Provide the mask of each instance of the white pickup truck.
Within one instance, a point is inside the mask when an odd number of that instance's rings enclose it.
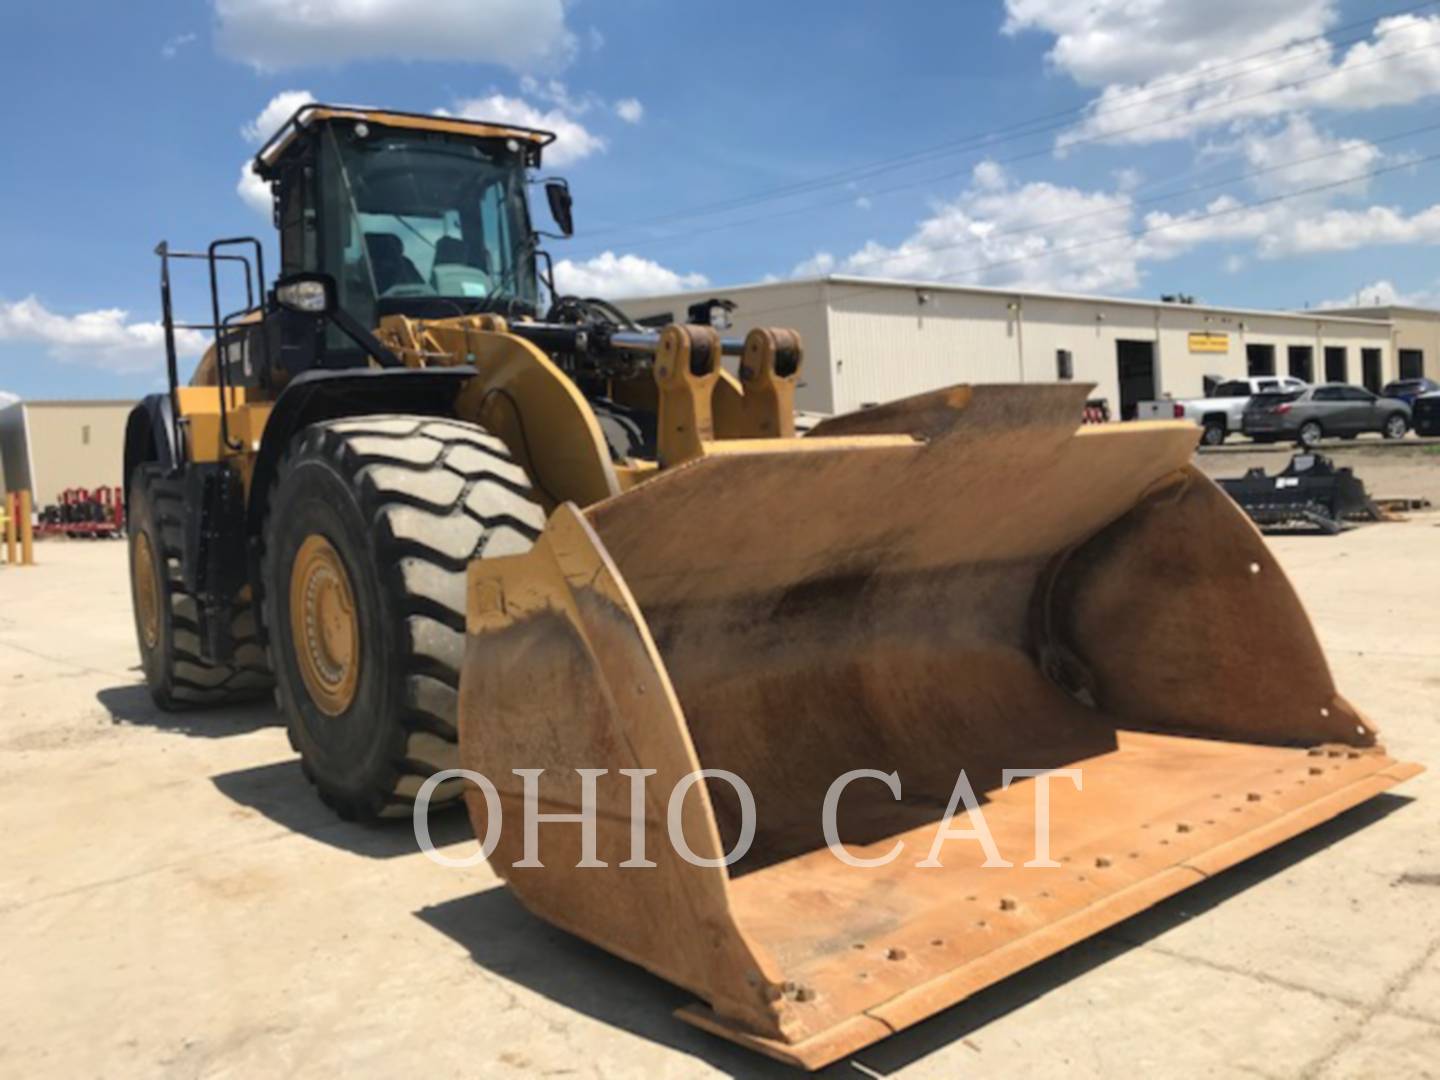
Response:
[[[1230,433],[1240,432],[1242,414],[1251,396],[1263,392],[1285,392],[1305,389],[1308,383],[1290,376],[1261,376],[1219,382],[1209,397],[1189,399],[1168,399],[1138,403],[1136,416],[1140,419],[1189,419],[1203,428],[1202,442],[1206,445],[1221,445]]]

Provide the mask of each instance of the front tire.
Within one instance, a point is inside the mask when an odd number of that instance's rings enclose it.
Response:
[[[1403,439],[1408,431],[1409,426],[1403,414],[1394,413],[1386,421],[1382,433],[1385,439],[1390,440]]]
[[[131,475],[127,517],[131,588],[137,638],[146,683],[155,704],[166,711],[243,702],[267,695],[272,683],[264,651],[259,642],[253,606],[244,592],[225,611],[208,615],[229,619],[234,651],[228,662],[216,662],[203,656],[198,600],[184,589],[180,563],[185,509],[183,476],[169,476],[159,464],[139,465]]]
[[[1298,434],[1298,441],[1301,446],[1308,449],[1316,447],[1323,438],[1323,430],[1317,421],[1308,421],[1301,425]]]
[[[524,473],[497,439],[473,424],[415,416],[371,416],[312,425],[296,436],[279,470],[264,533],[265,606],[279,703],[304,770],[322,799],[343,818],[364,821],[410,813],[420,784],[437,770],[458,766],[456,704],[464,646],[465,568],[471,558],[527,551],[545,523]],[[435,792],[435,805],[458,796],[462,782],[453,779]]]

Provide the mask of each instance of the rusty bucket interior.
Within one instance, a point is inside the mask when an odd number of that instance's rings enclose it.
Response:
[[[1079,427],[1085,387],[954,388],[822,424],[803,439],[733,442],[584,512],[562,505],[530,554],[472,563],[461,701],[461,762],[494,782],[503,812],[491,863],[531,911],[696,993],[682,1018],[799,1067],[818,1068],[921,1019],[1232,864],[1330,818],[1419,771],[1385,756],[1368,721],[1338,693],[1305,611],[1254,527],[1192,463],[1194,426],[1167,422]],[[520,769],[540,769],[541,812],[579,812],[582,768],[610,770],[596,781],[598,866],[584,866],[579,824],[541,824],[537,867],[524,862]],[[925,866],[963,769],[1004,866],[988,865],[980,842],[950,838]],[[719,866],[747,830],[735,786],[713,775],[678,803],[678,826],[696,866],[666,836],[675,785],[700,769],[732,772],[754,794],[753,837],[741,859]],[[1003,770],[1079,770],[1048,778],[1050,866],[1036,866],[1036,779],[1004,783]],[[871,775],[850,782],[838,800],[837,834],[856,867],[827,847],[821,808],[836,779],[856,769],[896,775],[901,795]],[[479,835],[492,823],[488,804],[475,790],[466,794]],[[640,797],[621,769],[651,769]],[[645,826],[644,866],[635,865],[635,819]],[[951,829],[978,826],[961,804]]]

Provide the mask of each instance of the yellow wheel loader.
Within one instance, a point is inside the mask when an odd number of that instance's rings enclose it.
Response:
[[[781,1060],[812,1069],[840,1058],[1381,792],[1419,770],[1385,755],[1372,725],[1338,692],[1301,603],[1250,521],[1190,462],[1198,431],[1184,422],[1081,425],[1086,386],[959,386],[824,421],[797,438],[793,402],[803,346],[792,332],[759,328],[737,341],[704,324],[641,329],[605,301],[560,296],[541,309],[542,265],[524,193],[549,134],[450,118],[306,105],[260,150],[254,167],[274,188],[282,271],[271,288],[257,240],[221,240],[193,254],[159,248],[172,390],[137,407],[125,436],[136,626],[148,682],[166,708],[274,690],[306,772],[324,799],[349,818],[411,812],[420,791],[464,799],[491,863],[534,913],[696,993],[682,1018]],[[186,257],[208,267],[216,342],[187,386],[177,378],[169,265]],[[570,234],[569,188],[550,180],[545,193],[562,232]],[[225,281],[249,291],[239,311],[221,313]]]

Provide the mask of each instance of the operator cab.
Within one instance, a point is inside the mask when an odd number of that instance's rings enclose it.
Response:
[[[368,332],[389,314],[434,318],[483,313],[534,317],[539,303],[536,245],[527,203],[527,170],[539,166],[542,148],[555,139],[551,133],[453,118],[309,104],[301,108],[259,151],[252,167],[274,192],[275,223],[280,232],[281,280],[300,274],[325,275],[335,282],[333,304]],[[370,357],[341,326],[282,308],[266,312],[252,333],[265,338],[240,351],[249,358],[263,346],[279,383],[309,368],[366,366]],[[249,363],[247,371],[228,371],[232,383],[265,383],[265,374]]]

